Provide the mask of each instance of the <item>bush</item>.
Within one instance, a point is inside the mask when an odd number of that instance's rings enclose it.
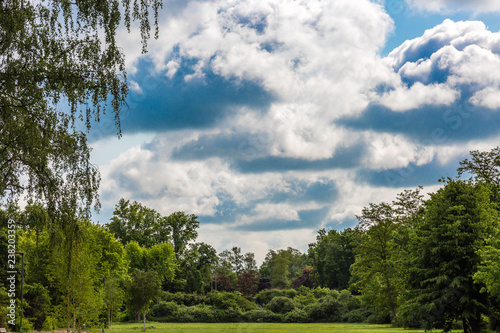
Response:
[[[290,299],[293,299],[296,295],[297,297],[298,292],[294,289],[287,289],[282,291],[283,293],[282,295]]]
[[[193,317],[189,307],[181,306],[172,317],[171,321],[178,322],[182,322],[186,323],[195,322],[195,318]]]
[[[153,306],[152,309],[151,315],[154,317],[163,317],[174,316],[177,311],[178,311],[179,307],[180,306],[176,303],[171,301],[167,302],[163,301],[160,301],[160,302]]]
[[[187,311],[194,322],[198,322],[211,323],[216,322],[216,318],[217,318],[215,311],[209,306],[193,306],[187,308]]]
[[[192,294],[188,294],[180,292],[172,293],[166,292],[161,295],[161,300],[167,302],[174,302],[180,305],[191,306],[202,304],[206,304],[210,300],[204,295]]]
[[[339,296],[338,297],[338,301],[349,311],[355,310],[361,308],[361,302],[359,298],[351,295],[349,291],[347,290],[342,290]]]
[[[244,312],[254,310],[258,307],[254,303],[250,301],[246,298],[244,297],[240,297],[238,300],[238,307]]]
[[[304,295],[298,295],[294,297],[294,301],[298,304],[300,304],[302,307],[313,304],[317,301],[313,294],[311,293]]]
[[[211,301],[214,307],[219,309],[223,309],[224,310],[232,308],[237,309],[238,307],[238,302],[241,297],[241,294],[237,292],[215,292],[217,293],[210,294]]]
[[[234,308],[230,308],[225,310],[219,309],[214,309],[215,314],[217,322],[237,322],[241,321],[242,317],[242,314],[238,309]]]
[[[268,303],[266,307],[270,310],[275,313],[279,313],[283,314],[292,311],[295,307],[293,301],[289,298],[282,296],[276,296]]]
[[[323,297],[320,301],[309,306],[305,309],[309,316],[312,321],[331,322],[341,322],[342,317],[342,313],[343,307],[341,303],[332,296],[326,296],[328,297]]]
[[[288,323],[303,323],[311,321],[308,315],[304,310],[300,309],[294,309],[286,314],[284,318],[284,321]]]
[[[344,317],[344,322],[355,323],[360,323],[365,322],[368,317],[369,317],[371,313],[369,310],[363,309],[356,309],[348,312]]]
[[[245,321],[250,322],[282,322],[282,317],[278,314],[271,312],[273,311],[262,309],[258,309],[260,310],[254,310],[244,313],[243,318]]]
[[[263,306],[267,304],[275,297],[279,296],[286,297],[292,299],[298,294],[296,290],[292,289],[283,290],[275,289],[268,289],[260,292],[254,297],[255,302],[260,305]]]
[[[331,294],[329,289],[328,288],[324,288],[318,287],[314,289],[312,289],[313,295],[314,293],[315,298],[319,299],[323,297],[327,296]],[[332,292],[332,296],[336,297],[333,295],[334,294],[338,295],[338,292],[334,290]]]

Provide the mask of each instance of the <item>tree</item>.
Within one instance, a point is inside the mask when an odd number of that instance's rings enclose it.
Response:
[[[500,231],[497,231],[492,237],[487,240],[485,247],[479,250],[481,260],[477,271],[473,277],[476,282],[484,284],[486,291],[500,300]]]
[[[59,210],[64,206],[79,206],[88,213],[92,204],[97,197],[99,175],[96,167],[89,163],[89,152],[85,134],[77,129],[77,122],[81,118],[90,129],[92,119],[98,121],[109,103],[119,130],[119,112],[127,94],[126,74],[124,67],[124,55],[116,43],[115,36],[122,18],[119,0],[76,1],[76,2],[53,0],[38,2],[19,0],[8,0],[0,2],[0,119],[0,194],[2,198],[7,196],[15,202],[21,194],[27,194],[30,200],[44,203],[51,212]],[[158,10],[162,5],[160,0],[145,1],[125,0],[123,22],[130,30],[131,20],[139,20],[144,52],[150,35],[149,10],[153,9],[157,28]],[[62,112],[56,108],[62,100],[70,106],[68,112]]]
[[[379,301],[373,305],[381,311],[386,309],[390,311],[393,323],[397,323],[397,316],[396,312],[397,304],[400,288],[398,276],[398,258],[392,242],[394,232],[397,227],[394,217],[394,211],[391,205],[385,203],[375,204],[371,203],[368,207],[363,208],[361,215],[356,217],[360,220],[358,227],[361,232],[355,251],[356,255],[355,262],[352,267],[352,274],[358,278],[355,286],[359,288],[362,293],[368,294],[368,292],[374,293],[378,295],[373,298]]]
[[[262,266],[264,269],[267,268],[271,284],[273,287],[282,288],[288,288],[290,284],[288,277],[289,273],[290,255],[284,250],[277,250],[279,251],[270,250],[267,255]]]
[[[480,332],[482,328],[482,314],[486,314],[489,304],[488,295],[480,291],[486,286],[481,283],[474,283],[473,276],[477,273],[480,262],[480,252],[498,224],[498,214],[492,201],[490,187],[483,183],[472,183],[448,179],[446,185],[431,196],[426,205],[423,217],[416,226],[411,238],[408,265],[405,269],[407,273],[406,285],[409,290],[408,296],[411,313],[425,321],[427,328],[440,326],[449,331],[453,320],[462,319],[464,332]]]
[[[176,212],[165,218],[165,225],[171,235],[174,248],[174,252],[175,252],[178,258],[182,255],[186,248],[189,242],[196,239],[198,235],[197,229],[199,228],[199,222],[197,219],[198,217],[193,214],[187,214],[183,212]]]
[[[193,243],[189,244],[189,250],[185,252],[184,256],[183,256],[179,266],[178,276],[185,276],[187,289],[186,292],[200,291],[204,289],[208,289],[210,285],[212,276],[212,269],[217,263],[217,251],[210,245],[200,242],[202,243]]]
[[[256,294],[259,285],[260,275],[258,271],[254,270],[248,270],[250,271],[245,271],[238,277],[237,284],[237,289],[242,295],[247,296],[252,296]]]
[[[489,152],[484,152],[476,150],[470,151],[471,157],[470,159],[467,158],[460,162],[460,166],[457,170],[459,176],[465,173],[469,173],[474,181],[484,182],[496,185],[496,186],[500,187],[500,147],[496,147]]]
[[[257,270],[257,263],[255,259],[255,254],[250,252],[248,252],[244,254],[243,259],[243,270],[249,272],[247,271],[253,270]]]
[[[77,220],[73,221],[69,221],[65,226],[72,229],[60,234],[60,245],[53,248],[53,254],[51,264],[51,274],[49,278],[58,288],[64,298],[66,313],[67,330],[69,333],[71,325],[76,330],[81,330],[82,324],[87,321],[95,319],[99,309],[102,305],[97,287],[99,284],[99,278],[95,273],[99,259],[99,255],[94,246],[94,241],[90,222]]]
[[[222,275],[217,276],[217,281],[216,279],[217,285],[217,290],[222,291],[230,292],[234,291],[233,283],[231,282],[231,278],[227,275],[222,274]]]
[[[133,273],[135,270],[154,271],[162,283],[172,281],[178,266],[176,260],[172,245],[169,243],[160,243],[148,248],[141,247],[136,241],[128,242],[125,247],[126,258],[130,261],[130,273]]]
[[[244,268],[245,261],[245,256],[241,254],[241,248],[236,246],[229,250],[225,250],[219,254],[220,261],[221,265],[221,271],[227,274],[229,271],[239,275],[243,272]]]
[[[140,246],[149,247],[153,246],[154,244],[172,241],[169,232],[169,228],[165,223],[165,219],[154,209],[148,208],[135,201],[132,203],[128,200],[122,198],[115,207],[111,221],[107,225],[108,230],[112,233],[125,244],[131,241],[136,241]]]
[[[132,272],[132,277],[128,289],[130,297],[129,302],[132,307],[138,311],[141,311],[143,315],[143,331],[146,331],[146,315],[150,305],[159,294],[161,290],[161,284],[157,274],[153,271],[147,271],[136,269]]]
[[[311,262],[313,269],[313,274],[315,277],[315,285],[340,290],[349,288],[349,282],[351,277],[350,268],[354,261],[354,250],[353,252],[356,231],[349,228],[341,232],[333,230],[327,232],[323,229],[318,232],[317,242],[309,245],[308,257]]]
[[[311,267],[304,267],[301,274],[293,281],[292,286],[294,289],[298,289],[302,286],[309,288],[313,288],[314,287],[313,274],[313,268]]]

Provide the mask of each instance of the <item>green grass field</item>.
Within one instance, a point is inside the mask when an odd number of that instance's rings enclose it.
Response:
[[[412,330],[400,328],[393,328],[389,325],[329,323],[284,324],[278,323],[219,323],[215,324],[209,323],[156,323],[149,322],[145,324],[149,333],[161,333],[165,332],[172,333],[209,333],[250,332],[258,333],[261,332],[284,332],[311,333],[315,332],[370,333],[381,333],[385,332],[392,333],[404,333],[413,332],[417,333],[424,332],[424,330]],[[107,329],[106,332],[127,333],[137,333],[142,332],[143,324],[135,323],[115,323],[111,329]]]

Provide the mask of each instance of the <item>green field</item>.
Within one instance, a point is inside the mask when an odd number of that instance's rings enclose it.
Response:
[[[282,323],[186,323],[146,323],[147,332],[154,333],[166,332],[179,333],[216,333],[243,332],[295,332],[299,333],[324,332],[354,333],[358,332],[365,333],[379,333],[386,332],[393,333],[424,332],[424,330],[412,330],[400,328],[393,328],[389,325],[329,323],[282,324]],[[113,325],[113,329],[107,329],[106,332],[127,333],[137,333],[142,332],[143,325],[136,323],[118,323]]]

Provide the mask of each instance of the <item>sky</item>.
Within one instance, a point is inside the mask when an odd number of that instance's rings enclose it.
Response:
[[[130,94],[121,114],[122,139],[118,139],[113,119],[105,117],[88,132],[93,161],[101,172],[100,196],[102,208],[93,220],[107,223],[120,198],[137,201],[166,215],[179,211],[200,216],[199,240],[212,245],[219,251],[237,246],[244,252],[254,252],[259,263],[270,249],[292,247],[305,252],[321,228],[342,230],[357,225],[356,217],[368,203],[390,202],[405,189],[423,186],[426,193],[437,191],[440,177],[455,177],[459,161],[465,158],[470,150],[490,150],[500,144],[500,2],[493,0],[378,0],[171,0],[165,2],[160,19],[160,38],[149,42],[147,54],[140,54],[140,35],[119,30],[118,38],[125,54]]]

